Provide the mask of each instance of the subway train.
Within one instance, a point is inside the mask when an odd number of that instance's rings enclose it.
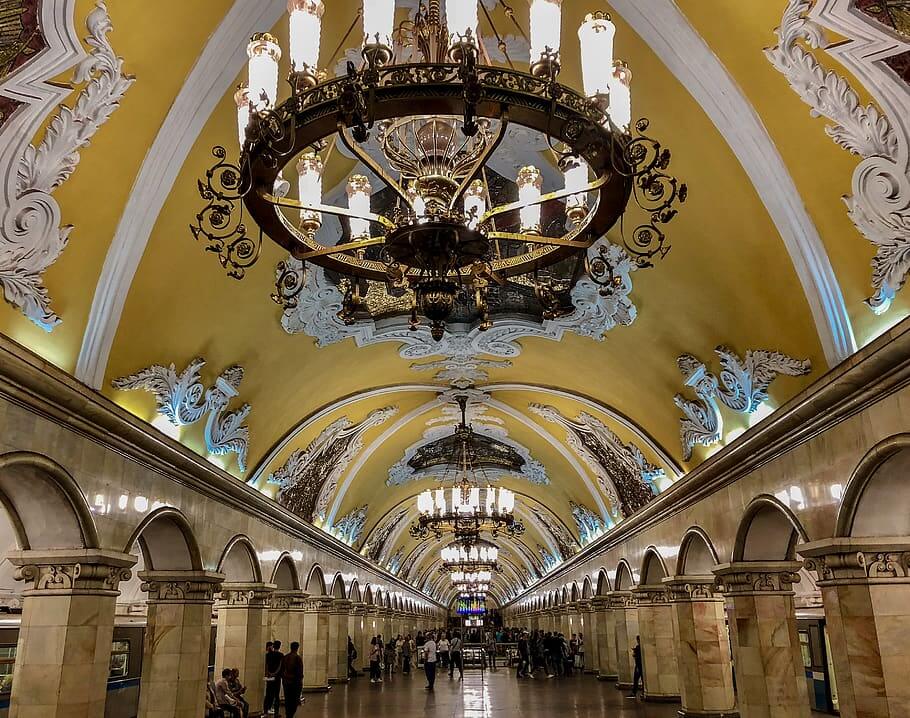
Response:
[[[105,713],[105,718],[136,718],[138,712],[139,692],[146,618],[142,616],[119,616],[115,619]],[[21,618],[16,614],[4,614],[0,621],[0,718],[6,718],[9,711],[10,693],[14,676],[15,656]],[[213,624],[209,655],[209,673],[213,674],[215,658],[215,628]]]

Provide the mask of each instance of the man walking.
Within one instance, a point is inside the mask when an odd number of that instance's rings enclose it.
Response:
[[[437,647],[433,633],[428,633],[424,644],[425,660],[424,665],[427,682],[426,690],[433,691],[435,683],[436,675]]]
[[[639,690],[640,682],[643,690],[643,675],[642,652],[640,641],[640,636],[636,636],[636,644],[632,651],[634,663],[634,669],[632,693],[627,697],[636,698]]]
[[[266,643],[265,666],[265,693],[263,715],[278,715],[280,700],[281,678],[281,671],[283,655],[280,649],[281,645],[280,641]]]
[[[527,634],[523,631],[519,634],[517,647],[519,660],[517,670],[517,678],[529,677],[529,671],[530,655]]]
[[[462,645],[462,640],[459,632],[456,631],[450,642],[450,650],[449,677],[453,678],[454,674],[454,670],[457,666],[459,673],[459,679],[463,679]]]
[[[284,690],[286,714],[287,718],[294,718],[297,709],[300,704],[300,700],[303,684],[304,668],[302,658],[298,653],[299,647],[299,642],[291,642],[290,651],[287,655],[283,656],[281,670],[282,681]]]

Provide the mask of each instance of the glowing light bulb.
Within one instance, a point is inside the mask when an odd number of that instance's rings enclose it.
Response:
[[[532,63],[536,62],[548,52],[558,54],[560,49],[561,37],[561,6],[562,0],[532,0],[530,10],[530,55]]]
[[[587,164],[577,158],[571,158],[568,165],[563,172],[564,176],[564,186],[566,191],[580,191],[587,187],[589,174]],[[580,222],[587,213],[587,196],[583,191],[566,197],[566,215],[572,223]]]
[[[395,0],[363,0],[363,21],[365,37],[364,42],[365,47],[377,47],[392,48],[392,36],[394,28]]]
[[[314,204],[322,204],[322,175],[324,167],[319,156],[312,152],[305,152],[297,162],[299,200],[303,203]],[[321,213],[305,209],[300,210],[301,227],[302,231],[315,233],[320,228],[322,221]]]
[[[581,57],[584,93],[590,97],[600,97],[605,99],[609,97],[613,60],[613,43],[615,35],[615,27],[608,13],[598,11],[587,15],[578,32]]]
[[[464,210],[468,223],[469,228],[476,229],[480,219],[486,211],[486,192],[484,184],[481,180],[474,180],[469,186],[465,193],[464,200]]]
[[[253,35],[247,48],[248,60],[248,90],[250,103],[254,111],[259,112],[273,108],[277,100],[278,78],[278,62],[281,57],[281,51],[276,39],[268,33],[258,33]]]
[[[519,193],[519,202],[525,204],[538,201],[541,197],[542,177],[540,170],[533,166],[525,166],[519,171],[517,182]],[[523,207],[519,210],[521,225],[521,232],[529,234],[540,234],[541,207],[539,203]]]
[[[627,64],[622,61],[615,61],[610,86],[610,98],[609,115],[614,124],[623,131],[628,131],[631,121],[632,114],[631,105],[631,87],[632,73]]]
[[[239,144],[242,150],[245,144],[247,131],[249,126],[251,113],[249,93],[247,85],[241,82],[236,91],[234,97],[237,109],[238,135]]]
[[[478,13],[478,0],[446,0],[445,4],[446,22],[450,35],[450,44],[454,45],[469,40],[476,45],[477,39]]]

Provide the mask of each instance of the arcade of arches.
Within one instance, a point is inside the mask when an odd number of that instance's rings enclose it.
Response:
[[[321,4],[302,0],[0,0],[0,400],[0,718],[203,718],[209,676],[239,668],[254,715],[263,706],[263,647],[269,639],[301,643],[305,690],[337,715],[370,714],[411,694],[404,684],[348,677],[348,636],[364,669],[371,639],[465,624],[457,609],[461,590],[441,564],[446,542],[417,532],[419,494],[451,484],[462,404],[488,483],[513,491],[519,534],[482,528],[475,539],[498,548],[498,565],[485,592],[486,626],[585,635],[583,675],[538,683],[503,674],[483,689],[483,711],[439,701],[435,710],[470,716],[510,710],[511,696],[577,691],[576,712],[703,718],[796,718],[838,713],[846,718],[910,718],[910,291],[903,286],[910,267],[910,13],[904,0],[481,0],[477,37],[483,62],[514,74],[530,71],[529,4],[562,5],[561,83],[580,89],[585,71],[576,30],[595,9],[611,13],[617,56],[629,60],[633,117],[646,116],[689,194],[665,233],[673,251],[640,265],[619,223],[581,251],[618,257],[611,291],[596,290],[594,264],[578,261],[559,313],[520,281],[490,295],[491,325],[465,313],[436,342],[392,296],[367,294],[360,311],[346,314],[351,286],[265,240],[242,282],[229,277],[193,233],[214,145],[237,157],[238,83],[247,80],[248,38],[264,30],[289,47],[288,13]],[[503,181],[534,164],[548,193],[561,191],[564,167],[540,131],[501,121],[503,133],[488,166]],[[318,63],[334,78],[361,61],[362,0],[325,0]],[[332,141],[320,177],[325,206],[345,203],[349,176],[361,172],[381,187],[369,157]],[[316,236],[337,243],[353,223],[326,214]],[[641,642],[643,699],[616,701],[634,682],[636,640]],[[406,25],[419,0],[396,0],[395,19]]]

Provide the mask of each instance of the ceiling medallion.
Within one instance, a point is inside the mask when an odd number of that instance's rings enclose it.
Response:
[[[482,471],[477,465],[473,431],[466,419],[467,396],[456,396],[461,412],[461,423],[456,427],[454,435],[457,441],[452,459],[454,485],[447,489],[424,490],[417,497],[418,517],[408,530],[412,538],[425,539],[432,536],[440,540],[444,534],[453,534],[457,541],[465,542],[476,540],[481,531],[488,531],[495,539],[502,531],[513,537],[523,534],[525,526],[514,518],[514,493],[502,487],[495,489],[491,486],[481,487],[478,475]]]
[[[345,324],[405,312],[412,330],[427,322],[432,338],[440,342],[450,322],[471,323],[483,332],[493,326],[498,298],[508,293],[526,295],[544,321],[573,312],[572,289],[584,275],[607,297],[623,285],[614,254],[588,251],[623,215],[632,196],[648,216],[631,231],[623,246],[637,267],[650,267],[670,249],[661,226],[673,218],[688,189],[666,173],[671,153],[643,134],[649,122],[631,123],[630,72],[625,63],[612,61],[614,26],[606,12],[590,13],[578,31],[585,95],[559,82],[561,0],[531,1],[531,73],[491,65],[478,25],[478,5],[472,0],[446,3],[445,17],[439,0],[423,1],[410,19],[395,26],[395,0],[376,0],[363,4],[364,39],[361,66],[347,62],[347,75],[329,81],[317,67],[324,4],[321,0],[290,0],[290,97],[278,104],[279,43],[268,33],[255,34],[249,45],[249,85],[236,93],[241,157],[232,164],[223,146],[213,149],[217,161],[198,185],[206,204],[190,229],[218,258],[230,276],[240,279],[260,257],[263,233],[299,261],[320,266],[345,295],[338,316]],[[544,189],[542,168],[528,164],[508,178],[492,169],[491,162],[512,124],[546,137],[547,158],[562,176],[562,187]],[[337,146],[342,146],[364,166],[347,180],[347,207],[323,204],[322,179]],[[273,298],[281,304],[293,302],[302,281],[279,273]],[[295,199],[281,172],[290,167],[298,179]],[[400,63],[405,48],[418,50],[419,62]],[[246,212],[260,229],[258,238],[247,233]],[[329,238],[320,230],[329,217],[335,218]],[[489,12],[490,36],[500,37]]]

